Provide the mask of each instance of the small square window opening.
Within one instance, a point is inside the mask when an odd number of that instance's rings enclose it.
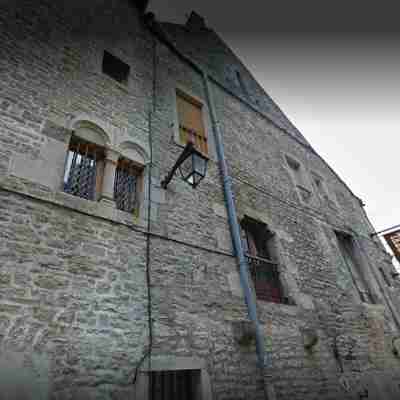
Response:
[[[102,65],[102,69],[103,73],[109,76],[115,80],[121,83],[127,83],[130,71],[130,66],[118,58],[114,56],[110,53],[106,51],[104,51],[103,61]]]
[[[276,250],[273,241],[274,235],[268,230],[266,225],[245,216],[242,222],[243,245],[247,259],[256,294],[257,299],[277,303],[288,303],[288,299],[283,294],[283,289],[280,280],[278,266],[275,255]]]

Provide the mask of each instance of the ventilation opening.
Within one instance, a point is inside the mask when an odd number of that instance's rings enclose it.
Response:
[[[117,81],[121,83],[127,83],[130,70],[130,66],[118,58],[114,56],[106,51],[104,51],[103,61],[102,68],[103,73],[104,73]]]

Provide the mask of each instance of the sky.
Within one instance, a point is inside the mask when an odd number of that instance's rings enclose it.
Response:
[[[155,12],[157,19],[170,22],[183,23],[192,10],[203,16],[208,26],[217,32],[240,58],[267,92],[319,153],[366,204],[366,210],[375,228],[379,231],[400,223],[400,196],[398,152],[400,148],[400,27],[396,3],[383,0],[373,2],[354,0],[319,1],[307,0],[296,2],[292,0],[237,1],[151,0],[149,10]]]

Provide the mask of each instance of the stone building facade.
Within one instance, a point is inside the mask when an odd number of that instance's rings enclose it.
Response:
[[[145,4],[126,0],[101,0],[58,2],[47,0],[21,0],[0,3],[0,281],[1,399],[162,399],[273,399],[397,399],[400,395],[399,288],[391,261],[377,238],[360,201],[284,115],[223,41],[194,12],[185,26],[159,22],[144,12]],[[258,364],[251,324],[235,257],[220,171],[215,130],[221,131],[238,219],[247,256],[251,288],[268,360],[263,367]],[[209,158],[206,178],[194,189],[176,175],[165,190],[160,184],[183,150],[182,118],[189,114],[202,133],[203,149]],[[207,81],[214,101],[207,96]]]

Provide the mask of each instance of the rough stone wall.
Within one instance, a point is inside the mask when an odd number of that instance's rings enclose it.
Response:
[[[239,345],[236,335],[237,323],[248,319],[231,242],[202,76],[156,40],[155,55],[153,38],[143,26],[135,8],[127,1],[73,2],[65,6],[54,2],[25,0],[0,7],[0,62],[0,291],[1,361],[11,373],[20,369],[15,386],[3,375],[0,398],[28,398],[33,391],[37,399],[113,399],[140,398],[131,382],[134,372],[149,345],[147,284],[146,279],[146,212],[137,217],[60,192],[67,146],[75,120],[84,119],[99,125],[109,136],[109,146],[116,149],[129,140],[149,152],[152,143],[150,267],[153,332],[152,360],[161,357],[202,361],[210,378],[212,399],[264,399],[263,378],[258,368],[253,344]],[[368,238],[371,228],[358,201],[318,156],[219,86],[213,86],[239,216],[248,215],[263,222],[274,232],[282,283],[291,305],[258,302],[259,314],[274,367],[267,371],[267,380],[274,384],[278,399],[357,398],[372,377],[388,376],[392,387],[399,379],[399,361],[392,353],[392,340],[399,332],[387,299],[397,304],[399,285],[396,281],[388,289],[376,269],[379,265],[391,275],[390,261],[380,245]],[[195,191],[175,177],[165,192],[159,184],[182,150],[176,139],[176,113],[174,93],[177,86],[202,101],[210,148],[210,159],[207,177]],[[363,305],[347,286],[349,278],[340,267],[340,256],[334,233],[335,228],[358,235],[372,290],[383,305]],[[130,65],[130,78],[126,86],[101,73],[102,51],[108,50]],[[307,197],[297,186],[284,155],[294,157],[302,166]],[[307,331],[318,335],[317,345],[308,350],[303,347]],[[322,177],[327,193],[319,192],[312,180],[311,171]],[[148,358],[141,369],[152,368]],[[225,63],[233,64],[231,53]]]
[[[201,29],[188,29],[187,26],[168,23],[162,23],[163,28],[169,37],[178,45],[180,50],[191,57],[198,62],[205,68],[219,78],[230,91],[245,99],[258,109],[266,113],[280,126],[285,128],[296,138],[307,144],[308,142],[268,95],[258,82],[254,78],[244,65],[231,50],[212,29],[205,28]]]
[[[369,234],[373,232],[360,203],[317,156],[271,125],[269,121],[251,112],[245,105],[233,98],[228,100],[224,91],[216,88],[219,120],[222,127],[227,158],[232,172],[238,210],[241,216],[248,215],[265,222],[275,234],[278,247],[281,276],[288,296],[295,305],[287,306],[260,302],[261,320],[272,334],[273,368],[272,375],[279,398],[343,398],[357,396],[365,390],[370,374],[377,376],[385,382],[390,381],[391,388],[385,392],[385,396],[398,396],[399,361],[393,355],[391,341],[398,331],[392,312],[397,303],[394,299],[388,307],[387,297],[398,298],[397,282],[389,278],[390,288],[380,275],[379,268],[383,268],[389,277],[394,268],[380,243],[370,238]],[[361,304],[358,296],[351,288],[351,278],[340,256],[335,231],[351,232],[359,245],[359,255],[369,288],[382,306]],[[304,175],[303,183],[311,193],[304,199],[286,162],[285,154],[300,162]],[[309,352],[302,344],[303,331],[311,329],[319,336],[318,344]],[[321,194],[312,179],[314,173],[323,179],[325,191]],[[382,389],[372,388],[370,383],[369,394],[377,393]]]

